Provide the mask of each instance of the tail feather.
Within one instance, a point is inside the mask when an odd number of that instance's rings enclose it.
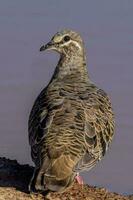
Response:
[[[61,155],[59,158],[50,160],[49,158],[49,163],[50,163],[48,168],[45,171],[45,175],[48,176],[55,176],[57,180],[61,180],[64,179],[72,174],[72,171],[75,165],[75,162],[71,159],[69,155]],[[44,164],[45,166],[45,163]]]
[[[73,182],[74,178],[76,174],[73,170],[75,163],[74,161],[70,159],[69,155],[63,156],[65,155],[63,155],[56,159],[52,159],[52,160],[47,157],[47,159],[45,159],[41,167],[40,168],[35,170],[33,177],[31,181],[33,183],[30,185],[34,185],[36,190],[44,190],[48,189],[52,191],[63,191],[65,188],[70,186]]]

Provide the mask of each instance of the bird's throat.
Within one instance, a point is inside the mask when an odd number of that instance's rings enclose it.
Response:
[[[71,79],[72,78],[77,79],[77,81],[81,79],[88,79],[88,76],[86,64],[86,59],[82,56],[74,56],[76,55],[70,56],[72,57],[62,55],[59,60],[58,64],[56,68],[54,76],[58,79],[63,79],[67,81],[67,79]]]

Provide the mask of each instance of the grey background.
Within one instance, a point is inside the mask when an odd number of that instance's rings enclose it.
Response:
[[[116,116],[116,134],[110,149],[105,157],[99,165],[89,172],[83,173],[84,178],[87,183],[106,187],[112,191],[124,193],[132,193],[133,191],[133,106],[133,21],[133,0],[86,0],[82,1],[78,0],[54,0],[56,1],[48,0],[22,0],[24,1],[16,0],[1,0],[0,3],[0,156],[5,156],[12,159],[16,159],[21,163],[31,163],[30,152],[28,144],[27,122],[29,113],[34,100],[41,90],[49,81],[59,57],[55,52],[41,54],[39,51],[40,46],[48,41],[54,33],[61,29],[69,28],[80,32],[85,42],[89,74],[94,82],[102,88],[107,91],[111,98]]]

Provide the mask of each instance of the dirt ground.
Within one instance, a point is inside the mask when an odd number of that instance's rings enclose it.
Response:
[[[133,200],[133,195],[128,196],[124,196],[114,193],[109,192],[107,189],[103,188],[98,188],[93,186],[85,185],[81,186],[76,183],[73,184],[73,186],[63,193],[52,193],[52,192],[46,195],[44,194],[30,194],[28,191],[28,184],[33,172],[33,167],[32,167],[28,165],[21,165],[15,160],[11,160],[4,158],[0,158],[0,200],[52,200]]]

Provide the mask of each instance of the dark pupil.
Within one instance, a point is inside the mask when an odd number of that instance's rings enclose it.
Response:
[[[70,40],[70,37],[69,36],[65,36],[64,39],[65,43],[66,42]]]

